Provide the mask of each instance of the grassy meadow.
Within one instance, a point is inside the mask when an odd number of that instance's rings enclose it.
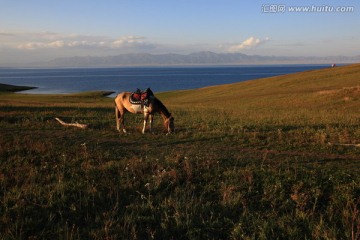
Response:
[[[6,92],[4,88],[0,93],[0,239],[354,239],[360,238],[360,65],[357,64],[212,87],[183,91],[155,93],[175,117],[176,134],[165,135],[160,116],[155,116],[154,133],[141,134],[142,115],[125,115],[128,135],[120,134],[115,130],[114,103],[104,92],[96,92],[66,95],[32,95]],[[58,117],[67,122],[88,123],[89,128],[84,130],[60,125],[54,117]]]

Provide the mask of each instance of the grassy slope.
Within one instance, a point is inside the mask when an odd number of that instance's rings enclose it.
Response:
[[[42,107],[49,106],[65,106],[72,107],[70,106],[83,107],[106,107],[111,106],[112,99],[104,97],[113,93],[108,91],[103,91],[85,92],[73,94],[39,94],[41,95],[33,94],[19,94],[9,93],[0,89],[0,98],[1,100],[0,105],[7,106],[37,106]]]
[[[335,124],[340,121],[356,121],[358,118],[358,110],[360,107],[360,64],[348,66],[310,71],[238,83],[177,92],[163,93],[160,97],[168,98],[169,103],[180,108],[197,109],[204,108],[222,110],[238,118],[237,120],[243,124],[250,124],[254,122],[259,122],[263,123],[268,122],[273,125],[283,125],[292,124],[296,125],[313,124],[319,123],[319,120],[323,124]]]
[[[97,239],[173,239],[337,239],[359,238],[360,181],[359,148],[342,144],[354,144],[360,141],[359,97],[360,65],[348,66],[193,90],[156,94],[175,116],[177,134],[169,136],[163,135],[159,116],[155,120],[155,134],[140,135],[142,120],[140,115],[126,115],[129,135],[120,135],[115,131],[113,100],[93,93],[77,95],[50,95],[0,94],[0,236],[6,239],[38,238]],[[61,126],[52,119],[57,115],[65,120],[91,124],[86,131]]]
[[[241,108],[242,106],[249,107],[253,105],[263,107],[278,107],[282,108],[295,107],[303,107],[308,108],[319,107],[339,101],[338,96],[333,95],[333,102],[321,97],[323,91],[330,90],[339,91],[339,95],[347,95],[342,90],[347,87],[360,87],[360,65],[351,65],[347,66],[327,69],[308,71],[302,73],[298,73],[238,83],[185,91],[176,92],[176,97],[172,92],[170,100],[173,102],[186,103],[198,105],[207,104],[213,106],[218,101],[222,109],[223,105],[227,106],[233,104]]]

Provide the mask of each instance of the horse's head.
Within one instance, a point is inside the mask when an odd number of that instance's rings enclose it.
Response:
[[[169,133],[174,133],[175,131],[174,121],[174,117],[170,114],[170,115],[164,122],[165,127],[167,130],[169,135]]]

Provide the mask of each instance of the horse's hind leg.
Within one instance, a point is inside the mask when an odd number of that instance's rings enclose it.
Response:
[[[115,104],[115,112],[116,126],[117,131],[120,131],[120,119],[121,117],[120,112]]]
[[[121,130],[120,129],[119,118],[119,112],[116,105],[115,106],[115,113],[116,127],[117,131]]]
[[[120,132],[120,127],[122,127],[122,130],[125,134],[126,132],[124,121],[124,113],[125,113],[124,111],[120,111],[117,106],[115,106],[115,110],[116,122],[116,127],[119,132]]]

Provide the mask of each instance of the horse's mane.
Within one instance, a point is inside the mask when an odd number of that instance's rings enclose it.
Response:
[[[170,117],[171,114],[170,113],[165,106],[158,98],[154,97],[154,103],[159,109],[159,111],[163,112],[163,113],[167,118]]]

